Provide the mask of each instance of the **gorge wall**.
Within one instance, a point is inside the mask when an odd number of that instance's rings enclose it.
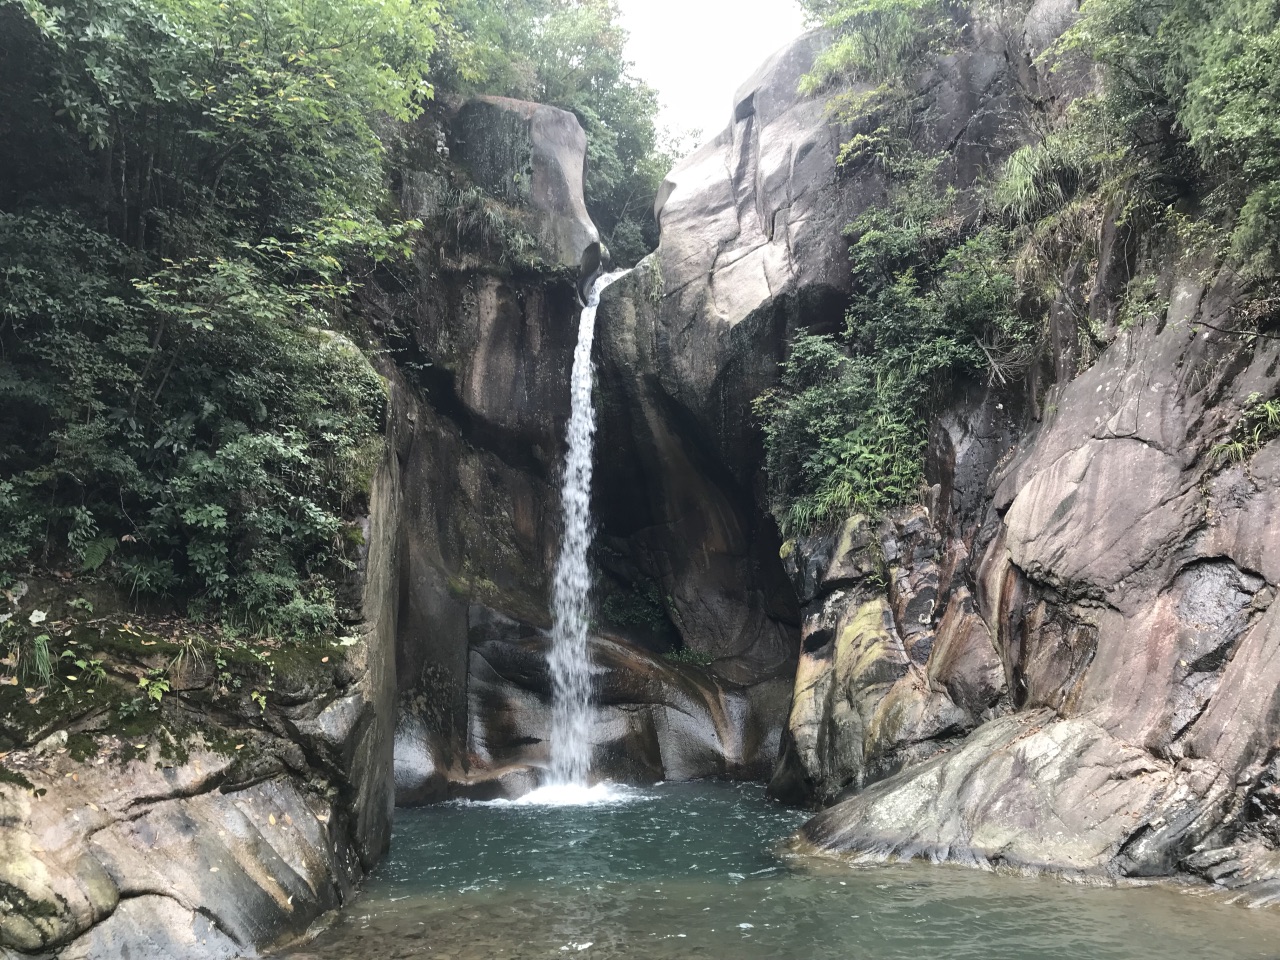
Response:
[[[396,455],[403,473],[404,508],[397,669],[401,709],[397,746],[397,796],[401,803],[525,792],[547,762],[551,691],[545,663],[550,578],[559,545],[559,477],[568,412],[569,370],[577,331],[576,268],[583,248],[598,235],[581,201],[586,139],[572,114],[494,97],[447,104],[404,137],[400,194],[404,213],[428,223],[411,272],[384,278],[368,292],[366,310],[388,336]],[[774,764],[789,695],[796,619],[773,547],[755,544],[752,498],[702,479],[714,460],[685,464],[683,483],[652,489],[640,473],[632,427],[644,415],[629,394],[613,391],[602,361],[594,516],[598,521],[595,643],[600,707],[595,728],[595,772],[629,782],[716,776],[766,778]],[[646,535],[670,516],[701,516],[709,499],[723,530],[681,532],[682,540]],[[468,234],[456,206],[478,188],[486,212],[508,220],[493,235]],[[713,569],[685,573],[683,565],[708,537],[733,541]],[[683,663],[661,658],[673,650],[686,650]]]
[[[1157,280],[1165,308],[1123,327],[1115,319],[1123,285],[1135,270],[1132,236],[1112,218],[1104,222],[1092,288],[1072,293],[1071,265],[1049,323],[1050,355],[1023,389],[964,385],[933,424],[922,503],[874,522],[860,516],[780,546],[801,615],[799,662],[790,717],[771,791],[789,802],[829,807],[801,831],[809,846],[876,859],[918,856],[1110,877],[1199,876],[1261,904],[1280,899],[1276,790],[1280,738],[1279,649],[1271,606],[1276,589],[1274,440],[1238,464],[1214,452],[1257,398],[1275,396],[1280,356],[1273,340],[1241,325],[1245,294],[1232,271],[1170,255]],[[870,165],[834,172],[830,145],[858,131],[831,129],[818,107],[793,92],[819,41],[811,35],[778,56],[736,98],[733,127],[671,173],[660,199],[662,246],[601,305],[607,383],[636,397],[648,435],[638,449],[652,488],[696,486],[682,479],[682,460],[714,453],[719,502],[760,497],[748,402],[773,383],[791,331],[837,323],[844,262],[839,230],[875,196],[878,175]],[[975,25],[967,42],[927,78],[911,128],[919,147],[945,154],[944,173],[961,193],[1021,144],[1033,112],[1060,111],[1089,78],[1035,60],[1070,21],[1074,4],[1036,3],[1025,22],[998,31]],[[668,544],[692,528],[714,532],[683,562],[703,570],[776,542],[766,523],[745,532],[717,525],[720,511],[704,507],[645,534]],[[1062,320],[1074,296],[1109,343],[1090,364]]]
[[[1280,632],[1272,608],[1280,573],[1280,449],[1274,440],[1237,464],[1214,455],[1250,403],[1280,390],[1280,352],[1273,337],[1238,335],[1238,278],[1172,259],[1159,280],[1168,308],[1122,329],[1115,305],[1134,263],[1130,239],[1111,217],[1084,308],[1110,339],[1098,358],[1081,357],[1061,302],[1049,324],[1050,358],[1016,388],[963,383],[932,424],[921,503],[876,519],[857,515],[785,543],[765,508],[763,452],[751,401],[775,385],[794,333],[839,329],[851,288],[844,227],[884,193],[874,165],[837,165],[840,145],[863,128],[833,121],[825,99],[796,92],[828,38],[813,32],[772,57],[735,95],[729,126],[670,173],[659,194],[660,248],[604,293],[597,320],[596,602],[593,644],[599,711],[592,744],[598,775],[636,783],[713,776],[769,781],[774,797],[822,810],[801,832],[804,847],[873,859],[917,856],[1102,877],[1196,875],[1266,904],[1280,895]],[[376,361],[388,384],[387,455],[374,481],[359,577],[364,621],[322,661],[233,664],[234,696],[214,663],[196,668],[168,707],[212,721],[177,755],[150,740],[119,766],[71,758],[66,739],[98,722],[90,715],[39,727],[7,759],[26,783],[0,782],[0,899],[0,956],[124,956],[119,944],[146,944],[153,955],[222,958],[295,934],[346,899],[387,846],[392,804],[516,794],[534,787],[547,760],[551,691],[546,665],[549,580],[559,542],[557,490],[577,315],[575,264],[597,232],[581,199],[586,138],[570,113],[498,97],[444,102],[411,128],[391,132],[402,212],[426,224],[409,269],[379,268],[361,294],[361,310],[387,348]],[[1042,0],[1012,29],[978,29],[922,83],[912,134],[920,148],[944,154],[943,176],[963,195],[1023,141],[1031,113],[1060,111],[1082,77],[1048,72],[1036,59],[1072,18],[1074,2]],[[163,637],[121,653],[133,682],[174,652]],[[248,695],[269,674],[276,686],[263,706]],[[36,595],[12,600],[15,613],[34,611]]]

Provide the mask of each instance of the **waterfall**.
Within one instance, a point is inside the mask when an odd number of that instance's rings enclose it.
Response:
[[[552,681],[551,767],[550,783],[556,785],[586,785],[590,765],[591,671],[588,643],[590,572],[588,566],[588,553],[593,533],[590,512],[595,415],[592,403],[593,372],[591,358],[596,312],[601,292],[622,273],[601,275],[594,283],[581,314],[571,376],[571,412],[567,430],[568,445],[562,483],[563,535],[552,588],[553,623],[549,664]]]

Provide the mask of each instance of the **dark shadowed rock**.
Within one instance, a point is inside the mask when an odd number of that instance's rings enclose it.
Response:
[[[449,124],[454,155],[471,174],[475,182],[492,195],[508,203],[526,206],[534,212],[535,231],[548,263],[576,266],[585,248],[600,237],[586,209],[583,191],[586,161],[586,136],[576,117],[555,107],[500,97],[481,96],[464,100]]]
[[[765,777],[775,762],[788,684],[779,680],[744,688],[717,679],[702,668],[670,662],[620,640],[596,637],[591,640],[591,658],[596,676],[592,730],[592,777],[623,782],[649,782],[719,776],[746,779]],[[506,636],[494,635],[473,645],[470,690],[470,746],[476,771],[545,768],[549,761],[551,682],[546,664],[546,635],[521,636],[517,623]],[[490,774],[478,773],[455,777],[455,790],[470,790],[477,779],[491,781]]]

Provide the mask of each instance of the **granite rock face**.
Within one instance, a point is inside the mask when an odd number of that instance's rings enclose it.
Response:
[[[790,334],[807,311],[834,323],[849,282],[840,227],[845,206],[837,186],[835,159],[840,140],[820,99],[799,97],[795,89],[822,44],[814,33],[772,57],[736,94],[729,127],[674,169],[661,187],[656,208],[662,230],[659,249],[604,294],[598,316],[601,359],[600,446],[614,453],[598,470],[603,538],[627,544],[641,568],[664,588],[687,646],[715,657],[720,674],[746,683],[792,670],[797,613],[776,559],[777,533],[758,510],[755,490],[761,453],[750,411],[751,401],[774,380]]]
[[[569,378],[580,310],[569,271],[595,236],[580,195],[586,142],[575,119],[561,111],[489,97],[448,106],[404,156],[401,198],[406,213],[427,209],[443,183],[472,182],[505,208],[540,211],[556,230],[538,230],[540,267],[520,267],[458,249],[445,238],[426,236],[407,282],[380,284],[366,292],[367,310],[406,347],[385,373],[397,386],[391,417],[405,495],[400,549],[402,594],[396,650],[401,709],[396,736],[396,791],[400,804],[428,803],[453,795],[493,795],[531,789],[544,763],[546,690],[521,688],[518,677],[497,677],[487,656],[507,664],[518,648],[531,658],[550,622],[549,587],[560,539],[559,475],[569,408]],[[678,701],[699,716],[701,741],[728,752],[681,762],[670,743],[663,763],[652,731],[679,727],[671,710],[641,698],[600,714],[611,731],[629,715],[635,748],[647,759],[622,764],[602,745],[599,762],[625,780],[717,774],[763,777],[772,765],[790,682],[786,644],[775,644],[763,669],[741,671],[727,648],[698,696]],[[684,607],[649,560],[644,539],[605,534],[593,560],[602,575],[596,599],[603,630],[616,640],[600,641],[602,654],[630,651],[610,675],[632,668],[650,677],[660,699],[701,671],[667,665],[658,655],[695,641],[727,620],[752,623],[760,604],[744,613],[729,603]],[[597,448],[598,471],[618,463],[617,445],[631,441],[601,434]],[[658,509],[679,513],[691,502],[687,491],[658,490]],[[599,518],[618,506],[611,491],[597,482],[594,511]],[[769,748],[741,748],[733,738],[757,729]],[[742,567],[729,565],[720,575],[732,584]],[[695,467],[688,482],[713,491]],[[494,649],[496,623],[506,640]]]
[[[874,526],[861,516],[851,517],[839,531],[787,543],[787,565],[805,605],[800,661],[784,749],[770,786],[773,795],[797,804],[827,804],[947,749],[991,716],[1007,698],[1007,682],[1000,658],[963,577],[963,556],[937,532],[926,509],[917,507]]]
[[[800,661],[783,751],[770,789],[789,801],[829,807],[802,831],[817,846],[867,857],[908,856],[1009,863],[1073,874],[1140,877],[1190,873],[1236,888],[1258,903],[1276,899],[1274,767],[1280,747],[1279,634],[1274,626],[1277,451],[1271,442],[1237,465],[1215,453],[1253,399],[1277,394],[1280,353],[1273,340],[1238,335],[1236,280],[1169,269],[1160,281],[1169,298],[1166,312],[1122,330],[1113,322],[1129,241],[1107,224],[1087,309],[1113,341],[1089,366],[1064,336],[1047,371],[1037,371],[1028,398],[966,386],[935,422],[925,466],[931,489],[923,504],[874,523],[852,516],[841,528],[790,542],[781,551],[801,612]],[[1036,81],[1029,65],[998,70],[979,32],[952,95],[935,85],[935,106],[968,102],[972,123],[1005,125],[1019,110],[1012,87]],[[1069,5],[1039,3],[1021,33],[1029,55],[1073,15]],[[996,135],[985,159],[964,145],[972,124],[954,147],[954,184],[963,191],[967,165],[996,162],[1010,142]],[[947,110],[930,114],[947,128]]]
[[[769,775],[776,757],[790,684],[781,679],[746,687],[731,684],[698,667],[666,661],[620,639],[594,637],[590,645],[595,681],[595,710],[592,728],[592,777],[632,784],[717,777],[760,780]],[[487,638],[471,647],[472,746],[487,766],[500,769],[522,766],[541,768],[549,762],[551,682],[546,663],[547,636],[540,634],[520,636],[514,624],[491,620],[482,629]]]
[[[720,674],[745,682],[793,670],[800,613],[777,560],[778,531],[763,509],[762,442],[751,402],[776,384],[789,342],[798,330],[827,331],[841,327],[850,281],[844,226],[883,196],[883,182],[873,164],[837,166],[840,144],[862,129],[834,124],[825,96],[801,97],[797,86],[829,38],[815,31],[790,44],[764,64],[735,94],[728,128],[678,165],[662,184],[656,207],[661,227],[660,247],[628,276],[604,292],[598,318],[601,343],[601,446],[613,455],[599,466],[602,537],[627,546],[642,569],[664,587],[687,645],[714,656]],[[921,149],[947,152],[946,175],[961,190],[1017,143],[1011,122],[1024,108],[1021,83],[1002,38],[990,37],[948,58],[924,87],[916,133]]]
[[[493,96],[477,96],[448,102],[441,113],[432,113],[420,124],[435,133],[434,141],[424,144],[442,163],[416,164],[402,171],[402,205],[409,216],[436,213],[438,183],[431,174],[448,170],[462,175],[489,198],[519,213],[538,243],[538,256],[547,264],[569,267],[577,265],[583,250],[600,236],[587,211],[583,194],[587,145],[584,131],[572,113],[547,105]]]
[[[969,673],[959,691],[982,689],[986,713],[931,738],[923,756],[895,769],[878,766],[852,751],[833,711],[816,722],[793,708],[792,735],[800,770],[827,773],[807,731],[815,726],[843,746],[834,780],[811,776],[810,796],[827,800],[847,783],[864,789],[826,811],[805,828],[805,836],[824,847],[873,855],[921,855],[1006,862],[1072,873],[1123,876],[1203,875],[1264,903],[1280,894],[1271,855],[1276,826],[1270,774],[1279,746],[1280,639],[1272,604],[1280,577],[1273,546],[1280,493],[1280,447],[1268,443],[1243,464],[1229,464],[1212,453],[1254,395],[1271,396],[1279,387],[1280,348],[1227,333],[1234,293],[1226,280],[1207,287],[1185,278],[1174,281],[1168,315],[1124,332],[1091,368],[1051,392],[1052,413],[1020,442],[991,479],[985,521],[937,534],[964,558],[930,621],[938,635],[925,670],[931,689],[954,700],[958,687],[932,672],[942,647],[971,635],[986,667]],[[895,614],[888,634],[907,644],[915,620]],[[952,613],[959,601],[969,624],[957,629]],[[929,564],[916,559],[907,577],[920,575]],[[934,724],[946,721],[946,710],[933,710]]]

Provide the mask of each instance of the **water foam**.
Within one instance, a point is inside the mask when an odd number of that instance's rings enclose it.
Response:
[[[635,801],[643,796],[642,792],[612,783],[602,782],[589,786],[574,784],[549,784],[508,802],[512,805],[521,806],[572,807],[577,806],[600,806]]]

